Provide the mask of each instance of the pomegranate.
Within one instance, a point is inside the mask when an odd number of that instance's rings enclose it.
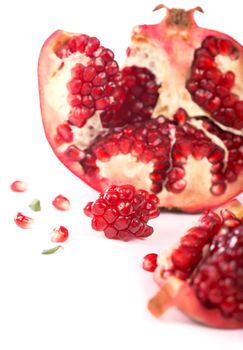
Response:
[[[112,239],[117,239],[125,241],[135,238],[144,238],[150,236],[153,232],[153,228],[147,225],[148,220],[159,216],[160,212],[158,206],[158,196],[151,194],[144,190],[137,190],[131,185],[126,185],[118,186],[112,185],[102,194],[100,194],[98,199],[94,202],[89,202],[84,209],[84,213],[88,216],[92,218],[91,224],[93,229],[97,231],[104,231],[105,237]]]
[[[70,209],[71,205],[69,199],[64,196],[60,194],[61,195],[57,195],[52,202],[53,206],[57,209],[61,211],[68,211]]]
[[[26,182],[19,180],[17,180],[13,182],[10,186],[11,190],[15,192],[26,192],[28,187],[27,183]]]
[[[19,211],[15,217],[14,216],[14,221],[16,224],[18,226],[23,229],[29,229],[33,227],[34,223],[34,219],[29,217],[25,215],[20,212]]]
[[[154,274],[155,280],[160,285],[160,290],[156,296],[151,299],[148,306],[150,310],[155,316],[159,316],[168,308],[172,306],[176,306],[193,319],[199,322],[210,326],[222,328],[243,328],[243,206],[236,199],[223,208],[220,208],[215,211],[206,211],[199,220],[196,226],[188,230],[181,239],[177,247],[174,248],[171,253],[166,256],[162,254],[156,260],[157,267]]]
[[[226,34],[198,27],[193,17],[196,8],[188,11],[180,9],[168,9],[165,18],[157,25],[141,25],[134,28],[124,68],[120,70],[112,52],[101,45],[98,39],[82,34],[68,33],[60,30],[54,33],[46,40],[41,51],[39,61],[39,86],[42,115],[46,136],[56,155],[72,172],[101,193],[111,184],[119,185],[129,183],[135,186],[157,194],[162,208],[177,208],[186,212],[198,212],[204,209],[217,206],[238,195],[243,189],[243,53],[242,46]]]

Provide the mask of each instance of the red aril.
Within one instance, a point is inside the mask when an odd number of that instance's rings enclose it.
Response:
[[[143,269],[149,272],[154,272],[157,267],[157,261],[158,255],[154,253],[151,253],[144,256],[142,265]]]
[[[31,218],[25,215],[20,212],[18,212],[14,219],[16,225],[23,229],[27,229],[32,228],[34,224],[34,220]]]
[[[56,155],[72,172],[101,193],[111,184],[131,184],[157,194],[161,207],[176,208],[188,212],[196,212],[219,205],[239,194],[243,189],[243,83],[242,79],[243,63],[243,47],[232,38],[223,33],[198,27],[193,17],[196,9],[187,11],[180,9],[168,9],[165,17],[159,24],[136,26],[133,32],[124,68],[120,70],[112,52],[101,45],[98,39],[86,35],[57,31],[44,43],[39,60],[39,86],[42,115],[46,135]]]
[[[195,227],[189,229],[181,239],[177,246],[167,255],[162,254],[158,256],[157,261],[158,266],[155,271],[155,281],[160,285],[160,291],[149,301],[149,309],[156,316],[160,315],[172,306],[176,306],[193,319],[199,322],[210,326],[222,328],[243,328],[243,295],[242,291],[243,283],[243,206],[235,200],[230,203],[226,206],[213,211],[205,212]]]
[[[54,242],[64,242],[68,239],[69,235],[68,229],[66,227],[62,226],[59,226],[55,228],[54,229],[51,233],[51,241]]]
[[[13,182],[10,186],[11,190],[15,192],[23,192],[27,191],[28,186],[26,182],[19,180],[17,180]]]
[[[69,199],[62,195],[57,195],[59,196],[56,196],[52,202],[53,206],[57,209],[63,211],[68,211],[70,208],[70,203]]]

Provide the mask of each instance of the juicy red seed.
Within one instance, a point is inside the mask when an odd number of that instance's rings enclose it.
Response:
[[[13,182],[10,186],[11,190],[15,192],[23,192],[27,191],[28,186],[26,182],[19,180],[17,180]]]
[[[64,242],[68,239],[69,235],[68,229],[63,226],[59,226],[55,228],[54,229],[51,233],[51,241],[54,242]]]
[[[87,119],[91,117],[94,113],[94,109],[83,106],[79,108],[78,107],[74,109],[74,107],[71,111],[68,117],[68,119],[71,124],[80,128],[81,127],[86,123]]]
[[[70,93],[73,94],[79,94],[81,90],[82,85],[82,81],[79,79],[74,79],[70,81],[67,85],[67,87]]]
[[[100,41],[95,37],[90,37],[88,40],[87,44],[85,48],[85,51],[86,55],[91,56],[94,52],[95,51],[97,50],[100,45]]]
[[[211,193],[217,196],[219,196],[223,194],[226,190],[226,184],[224,182],[220,182],[222,183],[219,183],[212,185],[210,189]]]
[[[74,145],[70,145],[66,150],[65,153],[68,158],[73,161],[80,161],[84,158],[85,154],[84,152]]]
[[[235,80],[235,74],[233,72],[229,71],[225,73],[221,78],[219,84],[229,89],[231,89],[233,87]]]
[[[180,124],[184,124],[187,120],[188,119],[188,115],[187,113],[183,108],[179,108],[174,115],[173,118],[176,122]]]
[[[83,73],[83,81],[86,82],[91,82],[95,77],[97,73],[96,72],[95,68],[91,66],[88,66],[84,68]]]
[[[239,302],[237,299],[238,291],[242,291],[243,279],[243,262],[242,258],[243,244],[243,225],[238,222],[238,225],[230,227],[224,227],[224,234],[220,234],[215,236],[211,244],[210,248],[206,257],[193,279],[192,285],[196,292],[199,299],[207,307],[219,309],[223,315],[228,318],[232,318],[238,320],[239,312],[241,307]]]
[[[53,206],[57,209],[62,211],[66,211],[70,209],[70,202],[66,197],[62,195],[57,195],[59,196],[56,196],[52,202]]]
[[[157,266],[157,262],[158,254],[152,253],[151,253],[144,256],[142,264],[143,269],[149,272],[154,272]]]
[[[62,140],[69,143],[73,141],[73,133],[71,127],[67,124],[62,124],[57,127],[57,133]]]
[[[114,185],[107,189],[105,193],[100,195],[97,201],[88,203],[84,209],[84,212],[87,216],[92,217],[92,227],[98,231],[104,231],[106,237],[118,239],[127,240],[137,237],[146,237],[152,234],[153,230],[147,223],[148,220],[156,217],[159,215],[158,204],[158,198],[154,195],[150,195],[148,192],[140,190],[136,191],[132,185],[128,185],[116,186]]]
[[[21,228],[26,229],[32,228],[34,223],[34,220],[31,218],[22,214],[23,213],[18,212],[14,219],[15,223]]]

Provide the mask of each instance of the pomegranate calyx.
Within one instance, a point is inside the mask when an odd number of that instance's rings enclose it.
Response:
[[[195,22],[194,17],[194,12],[197,11],[204,13],[203,9],[199,6],[189,10],[174,8],[171,9],[166,6],[162,4],[159,4],[152,10],[155,11],[165,8],[167,12],[165,17],[166,23],[169,26],[175,26],[184,29],[191,27]]]

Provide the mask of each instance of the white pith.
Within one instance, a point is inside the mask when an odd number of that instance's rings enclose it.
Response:
[[[71,70],[77,63],[81,63],[85,66],[87,65],[90,59],[82,53],[77,52],[62,60],[60,60],[53,52],[52,55],[51,60],[56,63],[53,70],[50,74],[49,85],[46,86],[45,91],[45,98],[52,108],[59,114],[60,120],[66,121],[68,115],[72,107],[67,103],[68,93],[67,84],[72,78],[71,74]]]
[[[153,112],[153,117],[156,117],[161,114],[172,120],[173,115],[179,107],[189,111],[191,115],[207,115],[197,104],[192,101],[189,92],[186,90],[184,77],[178,73],[170,63],[170,59],[166,53],[166,52],[161,49],[156,47],[150,43],[141,43],[138,45],[134,43],[131,47],[131,53],[127,58],[125,64],[127,66],[135,65],[145,67],[151,70],[156,77],[156,81],[158,84],[162,84],[159,90],[159,97],[155,108]]]
[[[231,90],[231,92],[239,96],[239,100],[243,100],[243,94],[242,83],[239,78],[242,78],[239,73],[240,72],[242,71],[241,64],[239,60],[238,59],[234,60],[230,59],[228,56],[218,55],[215,57],[215,61],[219,69],[224,73],[228,71],[232,71],[235,75],[235,81],[234,85]]]
[[[154,163],[150,162],[146,164],[140,161],[135,157],[130,154],[124,155],[119,153],[119,155],[111,157],[108,162],[104,162],[97,160],[96,164],[99,168],[101,177],[108,178],[110,179],[111,183],[118,184],[125,183],[129,183],[136,186],[136,188],[142,188],[149,191],[152,183],[148,175],[153,171],[153,164]]]

